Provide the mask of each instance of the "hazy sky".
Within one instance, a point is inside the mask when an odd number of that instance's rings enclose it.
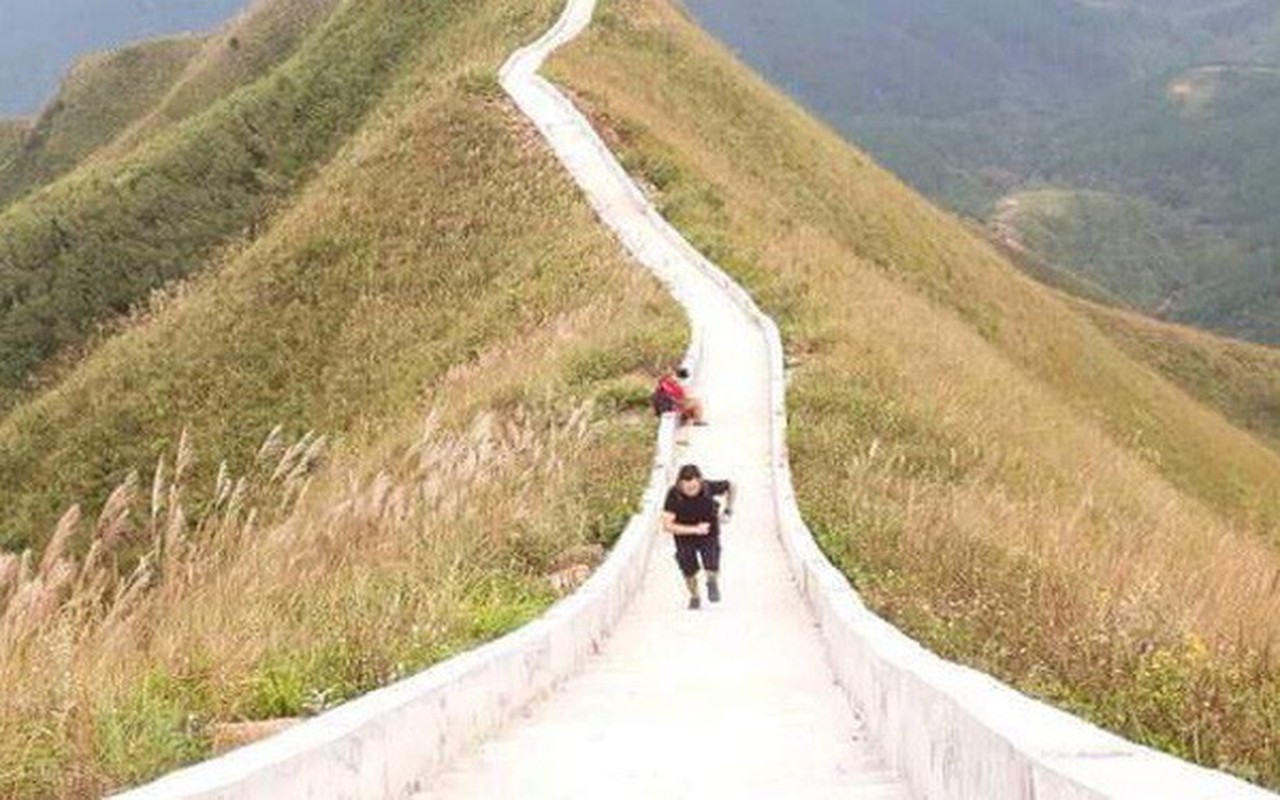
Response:
[[[139,39],[170,33],[208,30],[229,17],[246,4],[246,0],[0,0],[0,115],[28,114],[36,111],[55,89],[59,78],[77,56],[127,43]]]

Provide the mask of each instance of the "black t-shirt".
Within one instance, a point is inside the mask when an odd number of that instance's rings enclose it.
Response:
[[[674,513],[676,523],[682,525],[696,525],[703,522],[710,522],[710,535],[714,536],[719,534],[719,514],[715,497],[727,493],[730,487],[729,481],[718,481],[704,480],[699,493],[691,497],[682,493],[677,485],[669,489],[664,505],[664,511]]]

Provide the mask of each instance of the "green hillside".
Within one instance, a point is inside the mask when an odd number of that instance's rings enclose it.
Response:
[[[304,37],[327,19],[336,0],[265,0],[255,3],[215,34],[144,42],[82,59],[66,75],[57,94],[50,100],[25,136],[13,160],[0,159],[0,208],[63,175],[92,156],[99,160],[127,154],[148,138],[198,112],[263,76],[293,53]]]
[[[1154,368],[1199,400],[1217,409],[1238,426],[1255,433],[1274,449],[1280,448],[1280,351],[1270,347],[1216,337],[1192,328],[1158,322],[1137,313],[1076,300],[1076,305],[1095,322],[1101,331],[1134,359]]]
[[[77,63],[63,80],[61,88],[23,137],[21,145],[0,169],[0,208],[16,197],[65,173],[94,151],[110,142],[138,117],[156,103],[198,50],[201,43],[194,37],[146,43],[87,58]]]
[[[312,31],[327,20],[339,0],[259,0],[254,2],[222,29],[205,37],[200,50],[176,79],[163,98],[131,127],[111,149],[112,153],[125,151],[157,132],[207,108],[220,98],[256,80],[290,56]]]
[[[19,153],[24,136],[30,125],[29,121],[21,119],[10,119],[0,118],[0,164],[6,164]]]
[[[1108,309],[1089,307],[1026,278],[977,234],[935,209],[739,66],[665,0],[613,0],[604,5],[591,36],[553,63],[633,170],[655,188],[662,209],[695,244],[745,282],[781,324],[790,364],[791,457],[803,512],[826,550],[875,608],[943,655],[965,661],[1133,738],[1274,785],[1280,785],[1279,680],[1269,646],[1278,631],[1273,579],[1280,562],[1280,451],[1273,446],[1280,410],[1270,350],[1248,350],[1213,339],[1134,330]]]
[[[112,163],[91,165],[0,213],[0,410],[14,403],[47,361],[85,343],[100,324],[144,301],[152,291],[195,272],[203,262],[245,235],[252,237],[270,216],[359,125],[395,75],[407,50],[429,29],[439,28],[456,9],[435,2],[405,14],[376,3],[358,8],[343,4],[280,68],[165,135],[154,138]],[[385,23],[395,13],[398,25]]]
[[[213,27],[232,16],[245,4],[246,0],[168,0],[164,3],[135,0],[60,0],[56,3],[46,3],[39,0],[6,0],[3,9],[4,26],[0,26],[0,116],[34,114],[55,90],[70,64],[86,53],[113,50],[137,41],[172,37]]]
[[[1280,155],[1273,146],[1280,123],[1280,67],[1256,64],[1217,64],[1193,68],[1166,80],[1141,84],[1086,110],[1062,129],[1044,163],[1044,172],[1057,182],[1113,186],[1124,192],[1157,203],[1165,215],[1198,232],[1192,248],[1214,247],[1214,239],[1226,246],[1206,253],[1199,267],[1202,275],[1168,312],[1174,318],[1263,341],[1280,342],[1279,276],[1276,270],[1280,252],[1276,221],[1280,219]],[[1116,267],[1113,285],[1120,287],[1143,278]],[[1140,235],[1134,235],[1131,247],[1143,249]],[[1145,258],[1161,258],[1157,251],[1147,250]]]
[[[148,210],[181,206],[163,245],[191,254],[187,276],[81,342],[81,352],[56,364],[0,421],[0,503],[5,509],[0,565],[0,641],[7,642],[0,665],[0,796],[88,798],[208,755],[224,723],[311,714],[513,628],[554,601],[556,571],[594,565],[633,509],[648,471],[654,427],[646,403],[653,370],[678,358],[684,346],[679,310],[623,254],[497,87],[494,71],[510,51],[548,27],[561,5],[555,1],[456,3],[344,3],[275,70],[126,154],[86,165],[9,211],[6,220],[64,201],[86,228],[125,239],[158,226]],[[222,224],[230,168],[193,161],[215,133],[228,147],[207,157],[237,162],[252,143],[265,185],[272,169],[294,171],[291,181],[271,181],[270,211],[246,229]],[[84,249],[85,285],[100,286],[107,251]],[[149,183],[155,199],[134,204],[102,187]],[[225,230],[226,243],[200,250],[198,234]],[[192,185],[166,173],[206,177]]]

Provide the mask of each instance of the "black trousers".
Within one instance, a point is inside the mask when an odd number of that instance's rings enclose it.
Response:
[[[675,558],[682,574],[686,577],[691,577],[699,573],[699,562],[701,562],[701,568],[713,572],[719,571],[720,551],[719,534],[714,535],[677,535],[673,537],[676,545]]]

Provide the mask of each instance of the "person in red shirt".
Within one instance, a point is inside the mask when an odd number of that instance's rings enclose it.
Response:
[[[683,367],[678,369],[674,375],[667,373],[660,378],[654,393],[655,408],[660,413],[669,410],[679,414],[681,422],[696,425],[705,425],[702,403],[689,392],[683,382],[689,378],[689,372]]]
[[[714,603],[721,599],[719,583],[720,557],[719,527],[721,512],[726,518],[731,515],[735,492],[732,483],[726,480],[704,480],[698,467],[687,463],[679,469],[675,486],[671,487],[666,498],[662,515],[663,530],[672,535],[676,546],[675,558],[690,594],[688,609],[699,609],[701,604],[697,578],[700,570],[705,571],[708,599]],[[722,512],[717,497],[725,497]]]

